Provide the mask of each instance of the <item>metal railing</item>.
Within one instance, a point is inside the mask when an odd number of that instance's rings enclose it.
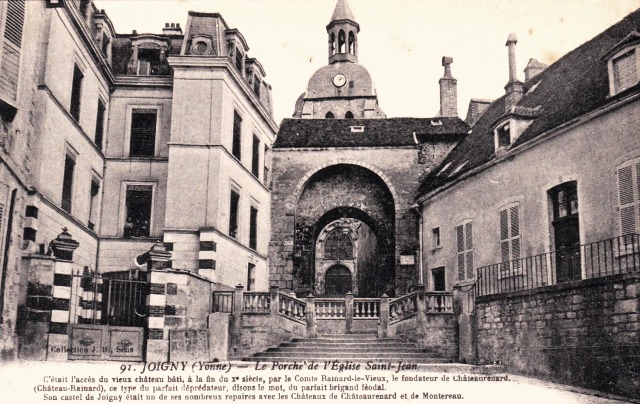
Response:
[[[607,239],[564,249],[485,266],[477,269],[477,280],[475,287],[476,296],[487,296],[521,290],[527,290],[574,280],[587,279],[638,271],[640,267],[640,237],[636,234]]]

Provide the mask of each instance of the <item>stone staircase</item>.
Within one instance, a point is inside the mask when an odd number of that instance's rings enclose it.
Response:
[[[445,357],[441,354],[418,347],[415,343],[407,341],[401,338],[379,338],[374,334],[336,334],[334,335],[320,335],[316,338],[299,338],[255,354],[242,360],[249,361],[267,361],[290,362],[313,361],[331,361],[335,360],[357,362],[407,362],[418,364],[452,363],[454,358]]]

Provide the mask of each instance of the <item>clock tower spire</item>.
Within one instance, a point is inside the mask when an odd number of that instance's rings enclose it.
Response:
[[[360,29],[358,23],[356,22],[347,0],[338,0],[330,22],[326,27],[328,35],[328,46],[329,64],[340,62],[349,62],[358,63],[357,52],[358,48],[357,35]]]

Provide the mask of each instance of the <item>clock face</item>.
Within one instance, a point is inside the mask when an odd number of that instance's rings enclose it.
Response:
[[[337,74],[333,79],[333,84],[337,87],[341,87],[345,85],[347,81],[347,79],[345,75],[343,74]]]

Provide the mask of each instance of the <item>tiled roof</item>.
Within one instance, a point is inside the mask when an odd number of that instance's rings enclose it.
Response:
[[[539,115],[519,137],[512,147],[525,143],[564,123],[590,112],[616,99],[622,95],[610,98],[607,65],[607,61],[601,58],[612,48],[632,31],[640,28],[640,10],[636,10],[621,21],[561,58],[542,72],[524,84],[525,94],[517,105],[525,110],[539,107]],[[418,197],[495,158],[493,126],[505,113],[504,96],[491,104],[473,127],[470,135],[457,145],[442,163],[440,167],[426,177],[419,188]],[[639,86],[635,86],[624,94],[639,90]],[[464,164],[463,168],[454,173],[455,169]],[[533,91],[526,92],[534,87]]]
[[[459,140],[468,132],[469,128],[467,124],[459,118],[438,117],[436,118],[399,118],[377,119],[284,119],[281,124],[274,148],[319,147],[361,147],[384,146],[400,146],[415,145],[416,141],[421,142],[432,140]],[[363,127],[363,132],[357,132],[358,127]]]

